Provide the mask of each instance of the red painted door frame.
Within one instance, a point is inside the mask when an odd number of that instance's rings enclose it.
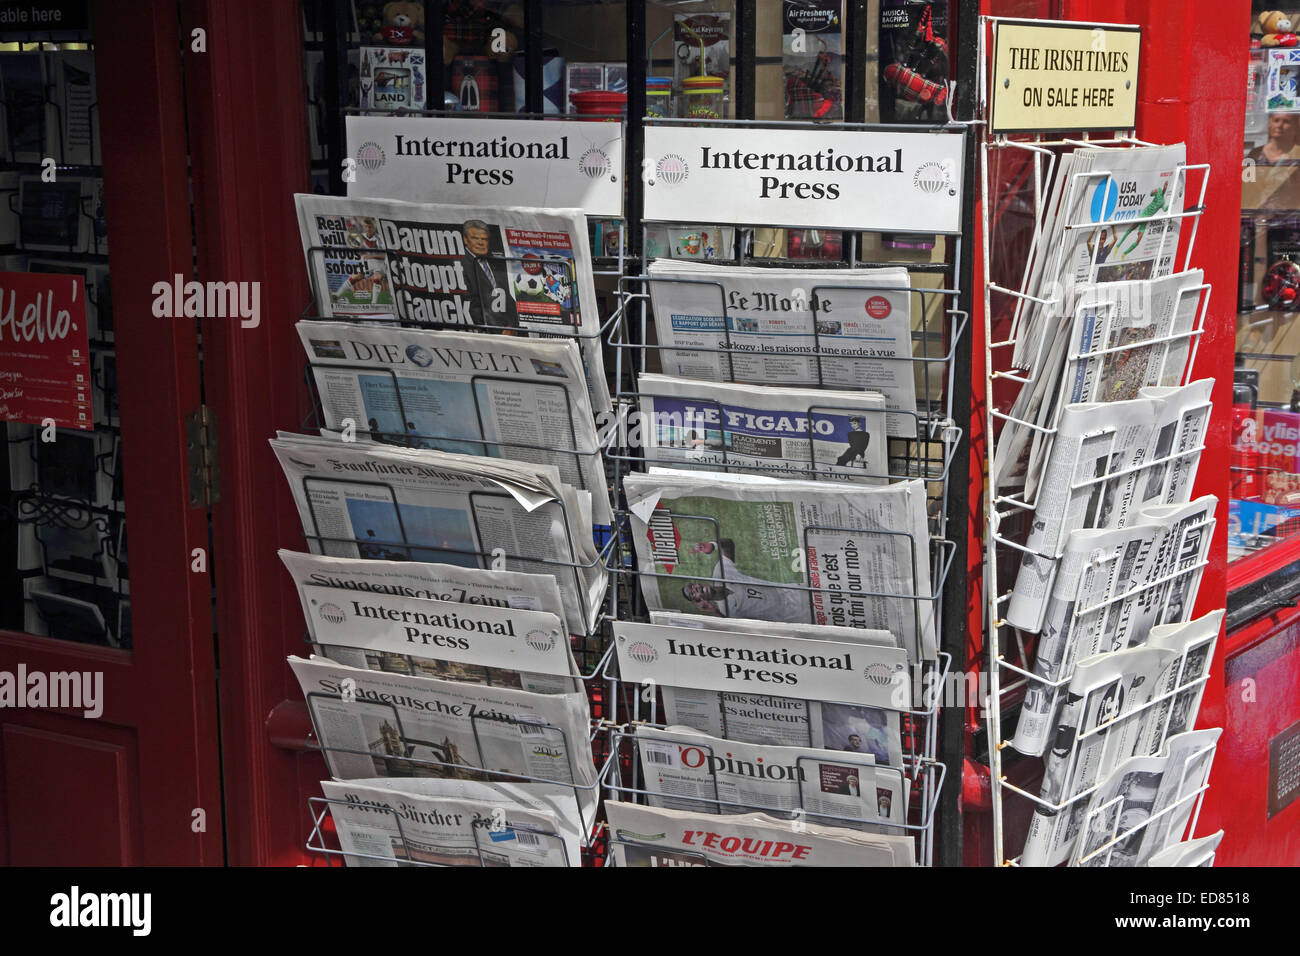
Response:
[[[152,284],[190,270],[192,258],[184,115],[175,5],[159,0],[99,0],[94,5],[99,108],[114,306],[122,445],[130,472],[124,483],[133,571],[131,586],[134,650],[110,650],[20,634],[0,633],[0,669],[24,662],[31,671],[103,670],[104,714],[96,721],[57,711],[5,712],[0,752],[0,862],[52,865],[126,864],[177,865],[223,862],[222,826],[209,575],[191,572],[191,549],[208,546],[206,512],[189,506],[185,418],[200,402],[197,334],[192,321],[154,318]],[[196,830],[194,810],[204,810],[205,828]],[[86,787],[94,787],[94,806],[85,806]]]
[[[268,442],[277,429],[300,430],[308,410],[303,355],[293,324],[310,299],[292,194],[310,190],[300,4],[255,0],[182,0],[183,35],[205,31],[206,53],[186,52],[186,86],[192,158],[196,237],[200,280],[260,282],[260,325],[245,329],[237,319],[209,319],[203,323],[205,397],[217,416],[222,476],[222,497],[212,510],[221,682],[222,743],[229,863],[236,865],[296,864],[305,860],[306,797],[325,773],[317,756],[299,756],[271,744],[265,725],[269,713],[281,701],[302,699],[285,659],[288,653],[304,653],[304,624],[296,594],[276,555],[277,547],[304,548],[300,524]]]
[[[982,0],[984,15],[1137,24],[1143,27],[1136,133],[1144,140],[1161,143],[1187,142],[1189,164],[1208,163],[1212,169],[1191,265],[1205,270],[1205,279],[1213,288],[1193,376],[1214,378],[1212,415],[1193,495],[1215,494],[1220,501],[1209,564],[1204,573],[1195,614],[1226,606],[1227,559],[1226,554],[1230,419],[1235,329],[1236,252],[1239,232],[1241,146],[1245,106],[1243,88],[1247,59],[1248,0],[1225,0],[1212,4],[1160,0]],[[1197,725],[1225,727],[1221,749],[1236,745],[1224,708],[1225,641],[1220,641]],[[979,501],[983,471],[983,355],[978,353],[973,364],[972,497]],[[1212,778],[1197,830],[1201,835],[1223,826],[1225,849],[1232,844],[1232,811],[1216,773]],[[991,863],[992,855],[980,823],[967,830],[968,849],[982,851],[978,859],[966,853],[968,864]],[[982,631],[979,588],[973,584],[968,597],[972,634]],[[982,554],[982,517],[970,525],[971,556]],[[976,325],[976,342],[982,335],[982,327]],[[974,581],[983,569],[972,567]],[[975,301],[983,303],[977,287]]]

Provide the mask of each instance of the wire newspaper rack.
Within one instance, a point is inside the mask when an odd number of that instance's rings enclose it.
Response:
[[[333,772],[337,761],[373,761],[373,776],[389,778],[441,778],[522,784],[537,784],[571,791],[582,836],[579,844],[584,860],[574,861],[564,852],[565,865],[575,866],[595,860],[602,843],[602,826],[597,822],[600,775],[605,771],[598,758],[593,783],[581,783],[575,778],[573,760],[583,760],[589,752],[602,753],[597,742],[603,731],[602,721],[592,720],[587,738],[575,749],[563,728],[541,721],[511,721],[521,726],[527,723],[531,732],[547,730],[559,735],[568,758],[568,778],[549,778],[486,768],[479,728],[481,722],[501,723],[501,717],[470,716],[478,762],[458,762],[459,751],[452,745],[407,736],[394,705],[311,691],[306,695],[313,728],[308,748],[320,752]],[[487,830],[490,840],[493,826],[473,827],[474,854],[465,853],[465,846],[444,847],[441,860],[436,847],[424,847],[407,840],[399,815],[390,807],[382,809],[394,816],[399,839],[393,842],[391,855],[342,848],[329,813],[329,805],[341,802],[322,797],[310,797],[307,804],[312,826],[304,848],[325,858],[327,864],[353,857],[365,864],[429,866],[470,865],[461,860],[476,860],[479,866],[501,865],[486,858],[480,831]],[[380,729],[380,738],[365,749],[323,744],[317,707],[320,701],[335,701],[353,707],[362,706],[387,707],[391,714]],[[538,830],[533,835],[563,842],[560,833]],[[344,783],[357,775],[334,773],[335,779]],[[417,749],[432,756],[416,756]]]
[[[1111,130],[1108,136],[986,133],[980,143],[984,279],[985,431],[988,449],[983,509],[985,526],[984,619],[990,685],[986,704],[995,865],[1018,865],[1020,857],[1007,844],[1009,826],[1024,810],[1063,813],[1094,794],[1100,781],[1060,803],[1044,800],[1008,780],[1003,719],[1013,713],[1027,693],[1062,694],[1073,676],[1073,660],[1052,680],[1033,670],[1033,644],[1004,618],[1013,592],[1009,586],[1022,559],[1059,560],[1069,531],[1063,523],[1045,549],[1028,548],[1023,541],[1038,504],[1038,490],[1018,495],[998,488],[1004,428],[1017,427],[1041,445],[1041,461],[1046,462],[1056,438],[1061,411],[1070,398],[1069,386],[1088,368],[1120,363],[1137,347],[1161,349],[1161,378],[1172,355],[1182,353],[1186,363],[1179,384],[1190,384],[1212,286],[1202,283],[1180,289],[1171,310],[1179,315],[1187,296],[1198,297],[1190,326],[1162,335],[1112,341],[1120,304],[1081,300],[1063,325],[1067,332],[1087,316],[1092,322],[1089,348],[1070,340],[1062,358],[1066,372],[1048,400],[1060,396],[1050,421],[1032,421],[1006,410],[1014,394],[1043,387],[1050,362],[1050,335],[1032,336],[1035,313],[1050,316],[1063,305],[1065,292],[1059,283],[1047,287],[1047,296],[1034,295],[1037,280],[1066,273],[1066,238],[1086,231],[1087,275],[1097,277],[1104,242],[1100,235],[1118,225],[1161,231],[1155,261],[1168,264],[1165,274],[1190,268],[1209,179],[1209,165],[1181,162],[1173,172],[1173,194],[1182,198],[1182,209],[1125,217],[1084,209],[1087,221],[1064,221],[1089,185],[1113,188],[1117,176],[1106,167],[1072,173],[1060,204],[1062,240],[1045,253],[1049,187],[1054,184],[1060,153],[1082,147],[1132,148],[1156,145],[1137,138],[1132,130]],[[1084,607],[1082,579],[1070,612],[1072,626],[1087,618],[1114,612],[1129,602],[1182,591],[1186,598],[1177,621],[1187,621],[1207,558],[1212,519],[1181,529],[1175,570],[1131,587],[1121,583],[1118,593]],[[1103,473],[1070,483],[1069,493],[1104,489],[1118,480],[1189,463],[1193,474],[1204,443],[1202,435],[1188,447],[1129,468],[1115,468],[1110,454]],[[1002,251],[994,240],[988,202],[1010,209],[1018,201],[1028,207],[1027,235]],[[979,38],[980,103],[988,111],[991,55],[999,23],[1030,22],[982,16]],[[1099,865],[1113,856],[1115,848],[1146,827],[1145,821],[1120,833],[1117,817],[1104,847],[1093,847],[1077,865]],[[1072,768],[1087,738],[1074,740],[1056,756]],[[1083,435],[1085,441],[1109,434],[1113,450],[1115,427]],[[1009,811],[1007,796],[1026,801]],[[1191,795],[1198,811],[1204,786]],[[1116,27],[1105,23],[1070,24],[1074,26]],[[1184,554],[1186,544],[1195,543],[1194,556]],[[1208,405],[1186,410],[1204,412]]]
[[[735,258],[715,261],[809,269],[806,293],[814,315],[810,348],[764,351],[764,356],[808,363],[809,381],[787,383],[790,388],[860,390],[866,387],[852,357],[835,348],[835,326],[817,315],[828,294],[890,292],[906,298],[910,312],[908,339],[873,351],[869,359],[916,398],[913,408],[885,407],[857,412],[835,399],[789,410],[813,426],[831,414],[852,413],[884,439],[883,467],[868,467],[866,455],[850,456],[849,468],[835,467],[835,457],[814,438],[800,457],[736,460],[724,405],[714,400],[695,401],[696,407],[711,409],[709,449],[695,457],[645,436],[657,423],[642,412],[648,402],[664,396],[637,383],[640,375],[660,368],[665,351],[698,353],[717,365],[717,382],[730,382],[737,363],[753,356],[732,334],[742,326],[730,315],[725,287],[714,279],[666,278],[649,274],[648,232],[662,223],[644,224],[640,273],[625,275],[618,281],[616,306],[607,324],[607,343],[614,356],[615,405],[620,427],[616,445],[605,454],[612,464],[619,501],[614,534],[618,543],[609,565],[615,579],[628,578],[623,620],[647,622],[650,616],[638,584],[667,576],[654,569],[637,568],[629,512],[621,498],[625,475],[659,465],[821,481],[849,489],[855,479],[880,484],[903,479],[920,479],[925,483],[927,540],[919,543],[908,531],[832,528],[804,529],[803,557],[809,557],[809,530],[878,537],[911,555],[910,582],[918,581],[918,561],[927,562],[930,592],[852,586],[852,594],[861,599],[910,604],[916,643],[908,649],[915,706],[891,709],[901,743],[903,775],[911,794],[906,819],[884,829],[914,836],[918,863],[933,863],[935,813],[949,768],[938,759],[939,712],[952,693],[950,654],[927,658],[919,652],[924,628],[936,631],[957,546],[947,535],[948,475],[964,429],[952,418],[956,351],[969,329],[969,314],[956,307],[960,290],[940,276],[932,287],[914,282],[873,290],[836,281],[835,268],[892,265],[921,275],[950,271],[946,263],[859,260],[859,234],[845,230],[842,241],[848,262],[745,258],[753,229],[716,220],[717,227],[733,230]],[[622,680],[615,655],[606,663],[615,715],[609,730],[611,755],[601,776],[609,799],[648,801],[634,735],[637,728],[662,728],[662,690]],[[716,346],[669,346],[656,341],[651,297],[656,283],[678,283],[717,290],[720,340]],[[809,621],[836,622],[817,610],[845,593],[805,574],[805,584],[771,584],[809,604]],[[700,810],[713,813],[764,812],[776,817],[789,816],[776,809],[718,799],[700,799]],[[674,519],[699,521],[702,537],[725,554],[723,530],[713,516],[674,514]],[[671,574],[677,584],[727,585],[724,576]],[[828,825],[854,827],[862,821],[819,814]],[[949,236],[956,260],[960,259],[961,236]],[[862,703],[844,702],[842,706],[864,711]]]

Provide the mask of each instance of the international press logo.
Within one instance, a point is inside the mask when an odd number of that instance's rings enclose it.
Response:
[[[597,147],[592,147],[580,156],[578,165],[581,172],[588,178],[594,180],[602,178],[610,172],[610,161],[608,155],[602,150]]]
[[[942,164],[932,161],[921,164],[916,171],[913,178],[913,186],[924,193],[933,195],[947,189],[950,196],[955,194],[955,190],[951,185],[951,178],[947,169]]]
[[[658,160],[655,167],[655,175],[657,180],[668,186],[675,186],[680,184],[688,178],[689,172],[688,166],[684,158],[677,154],[667,154]]]
[[[345,614],[342,608],[332,603],[327,603],[319,607],[320,616],[325,620],[334,624],[340,624],[344,622],[345,618]]]
[[[631,645],[628,650],[629,656],[635,661],[642,664],[650,664],[658,660],[658,655],[657,650],[650,644],[643,642],[638,642]]]
[[[889,686],[892,682],[892,671],[887,665],[880,663],[876,663],[868,666],[864,669],[863,675],[866,680],[878,686]]]
[[[554,632],[550,632],[540,629],[533,629],[527,633],[525,640],[528,646],[540,653],[544,653],[550,651],[556,644],[557,637]]]
[[[358,165],[371,173],[383,166],[386,160],[385,152],[378,144],[368,140],[359,147],[356,158]]]

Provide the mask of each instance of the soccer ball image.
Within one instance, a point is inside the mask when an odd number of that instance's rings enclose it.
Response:
[[[536,296],[541,296],[545,294],[546,290],[543,274],[531,274],[521,271],[516,276],[515,281],[516,289],[522,294]]]

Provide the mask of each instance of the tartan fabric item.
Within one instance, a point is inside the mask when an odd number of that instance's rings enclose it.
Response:
[[[901,98],[911,101],[926,104],[943,105],[947,96],[947,87],[928,80],[913,70],[902,66],[897,63],[891,63],[885,69],[884,74],[887,80]]]
[[[470,112],[498,112],[499,68],[497,62],[488,57],[464,56],[452,60],[451,91],[458,96],[463,110]]]

